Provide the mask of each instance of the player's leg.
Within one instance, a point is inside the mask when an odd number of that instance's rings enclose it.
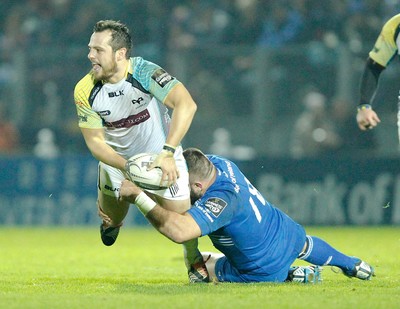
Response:
[[[184,259],[185,264],[188,270],[189,279],[191,283],[204,282],[209,282],[209,278],[208,273],[201,254],[198,248],[198,239],[193,239],[183,243]],[[183,213],[187,211],[190,207],[190,199],[188,198],[183,200],[166,198],[162,198],[159,196],[153,196],[153,197],[161,207],[179,213]]]
[[[128,212],[130,204],[127,202],[121,201],[116,197],[107,195],[99,191],[98,194],[98,207],[99,215],[103,220],[103,224],[107,227],[114,227],[121,226]]]
[[[345,255],[334,248],[325,241],[317,237],[307,235],[306,244],[305,248],[298,258],[313,264],[322,266],[325,265],[335,266],[341,269],[346,276],[358,278],[364,280],[370,280],[373,275],[374,277],[374,268],[367,263],[356,257]]]
[[[124,219],[126,216],[129,209],[129,203],[120,201],[118,200],[119,194],[119,188],[124,177],[121,171],[107,165],[101,163],[99,164],[98,197],[97,204],[99,216],[102,218],[102,222],[100,226],[100,233],[102,241],[105,245],[110,246],[115,242]]]
[[[310,283],[320,283],[322,280],[322,272],[323,268],[320,266],[311,265],[307,266],[292,266],[289,270],[288,276],[287,277],[286,282]]]
[[[189,176],[187,171],[186,162],[184,161],[183,154],[176,158],[176,163],[179,170],[180,176],[175,184],[169,188],[164,190],[147,190],[146,193],[157,202],[157,204],[166,209],[179,213],[183,213],[190,209],[191,205],[190,201],[189,180]],[[189,279],[191,283],[202,282],[209,282],[208,272],[203,261],[202,255],[198,249],[198,240],[194,239],[183,243],[184,257],[185,264],[188,270]]]
[[[215,268],[216,262],[221,258],[225,256],[221,253],[206,252],[202,252],[202,256],[207,268],[210,280],[211,281],[215,282],[219,280],[218,279],[216,275]]]

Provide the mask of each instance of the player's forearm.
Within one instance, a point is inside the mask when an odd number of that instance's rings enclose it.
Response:
[[[123,157],[116,153],[114,149],[104,142],[100,141],[93,140],[89,143],[87,143],[87,145],[89,149],[92,154],[97,160],[114,167],[119,169],[124,170],[126,162],[127,161]]]
[[[175,147],[179,145],[189,129],[197,109],[197,106],[190,94],[183,84],[179,84],[173,88],[173,89],[167,97],[165,101],[165,105],[172,109],[172,117],[171,121],[169,134],[167,137],[166,143]]]
[[[384,67],[375,62],[370,58],[368,58],[362,77],[361,81],[360,90],[360,100],[359,105],[367,104],[371,104],[377,89],[380,74],[384,69]]]
[[[194,238],[190,235],[185,227],[185,216],[171,211],[166,210],[159,206],[157,206],[146,215],[146,217],[151,224],[162,234],[171,240],[177,243],[182,243]]]
[[[127,180],[123,180],[119,192],[121,201],[126,201],[130,203],[134,203],[136,206],[152,225],[162,234],[174,242],[181,243],[201,236],[200,228],[194,220],[189,214],[179,214],[173,211],[167,210],[161,207],[132,182]]]
[[[106,143],[104,135],[104,129],[97,129],[81,128],[81,131],[84,138],[86,144],[88,148],[94,157],[98,160],[109,165],[119,169],[124,170],[125,166],[126,160],[121,156],[111,147]]]
[[[192,103],[186,104],[182,104],[174,109],[172,113],[172,117],[171,121],[169,134],[167,137],[166,143],[175,147],[179,145],[189,129],[197,109],[197,104]]]

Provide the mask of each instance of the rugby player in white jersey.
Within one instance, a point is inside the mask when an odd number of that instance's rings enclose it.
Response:
[[[130,206],[128,202],[118,201],[120,184],[125,177],[125,167],[128,159],[136,154],[146,152],[159,154],[150,168],[161,167],[164,179],[172,186],[168,189],[148,192],[155,201],[166,209],[181,213],[190,209],[190,198],[188,174],[180,143],[191,125],[197,106],[185,86],[159,66],[140,57],[130,57],[132,41],[128,28],[124,24],[111,20],[96,22],[88,45],[89,49],[88,58],[93,68],[75,85],[74,96],[81,131],[87,146],[94,157],[99,161],[97,206],[102,222],[100,226],[101,239],[105,245],[110,246],[115,242]],[[185,262],[191,282],[208,281],[208,274],[197,246],[197,240],[184,243]],[[168,109],[172,110],[170,118]]]

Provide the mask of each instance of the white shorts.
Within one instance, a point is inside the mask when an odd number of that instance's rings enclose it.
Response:
[[[184,200],[190,198],[189,179],[186,162],[183,156],[181,147],[177,147],[174,157],[180,176],[177,180],[177,182],[169,188],[161,190],[145,190],[151,193],[169,200]],[[110,166],[102,162],[99,162],[98,173],[98,188],[103,194],[118,197],[119,195],[119,191],[122,181],[126,178],[122,171],[116,168]]]

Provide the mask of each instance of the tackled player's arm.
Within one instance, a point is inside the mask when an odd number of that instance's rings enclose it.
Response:
[[[104,129],[98,128],[84,128],[80,128],[86,144],[93,156],[98,160],[109,165],[119,169],[124,170],[125,168],[126,160],[121,156],[114,151],[114,149],[107,144],[104,137]]]
[[[195,113],[197,109],[197,106],[187,89],[182,83],[175,85],[164,100],[165,105],[173,110],[171,117],[170,129],[165,142],[166,146],[169,145],[175,148],[179,145],[189,129],[190,126]],[[179,176],[179,171],[176,166],[175,162],[173,158],[173,153],[168,151],[161,152],[150,166],[151,169],[157,166],[161,167],[163,174],[163,179],[169,182],[169,184],[173,184]]]
[[[197,106],[189,92],[183,84],[178,84],[169,93],[164,101],[165,105],[170,108],[173,109],[172,114],[169,134],[167,137],[166,143],[175,147],[179,145],[189,129],[197,109]]]
[[[121,200],[130,202],[135,204],[151,224],[162,234],[171,240],[177,243],[182,243],[201,236],[201,230],[199,226],[190,214],[186,213],[182,214],[167,210],[158,205],[139,188],[133,183],[125,179],[123,181],[119,192]]]

